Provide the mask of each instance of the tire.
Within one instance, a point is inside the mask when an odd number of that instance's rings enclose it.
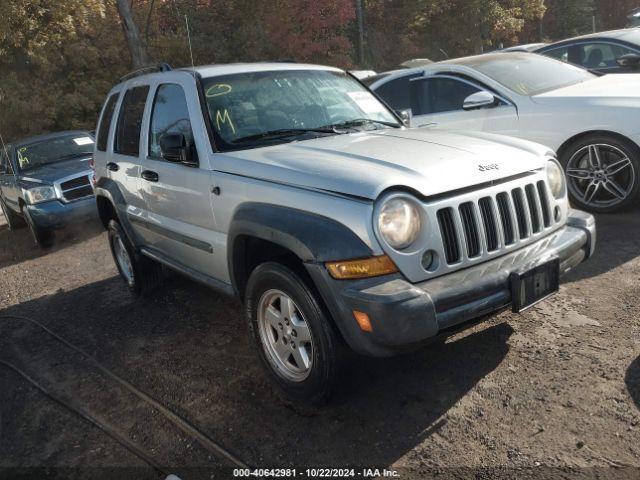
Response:
[[[112,219],[108,225],[108,236],[110,249],[115,263],[121,276],[134,296],[143,296],[149,294],[160,285],[162,276],[162,267],[156,262],[139,254],[118,222]]]
[[[320,407],[328,401],[337,378],[341,362],[341,344],[317,294],[292,270],[278,263],[268,262],[257,267],[252,273],[248,282],[245,299],[246,313],[251,334],[255,342],[262,363],[282,395],[296,407]],[[309,365],[303,365],[306,357]],[[289,354],[288,360],[281,359]],[[283,301],[289,298],[293,303]]]
[[[583,138],[571,144],[561,155],[560,161],[566,173],[569,196],[573,205],[581,209],[597,213],[609,213],[625,209],[637,203],[640,198],[640,148],[632,142],[613,135],[603,134],[595,134]]]
[[[55,240],[55,231],[44,229],[38,226],[32,218],[27,209],[23,207],[22,210],[23,217],[30,231],[36,245],[42,250],[46,250],[52,247]]]
[[[7,207],[2,198],[0,198],[0,210],[4,216],[9,230],[16,230],[20,228],[25,226],[24,220],[16,213]]]

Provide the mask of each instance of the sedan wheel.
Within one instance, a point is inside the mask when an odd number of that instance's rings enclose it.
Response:
[[[632,152],[627,153],[622,145],[618,146],[610,143],[599,143],[585,143],[571,153],[565,165],[569,192],[573,201],[583,208],[598,212],[606,212],[613,211],[626,206],[634,199],[638,189],[638,178],[637,159],[632,158]]]

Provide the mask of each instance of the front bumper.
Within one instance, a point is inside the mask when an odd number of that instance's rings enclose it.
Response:
[[[29,205],[26,207],[32,219],[37,227],[48,230],[58,229],[63,228],[71,224],[81,223],[98,217],[96,198],[93,196],[67,203],[63,203],[57,200],[34,205]]]
[[[576,210],[569,212],[567,225],[537,242],[485,263],[420,283],[412,284],[399,274],[354,281],[338,281],[331,278],[323,265],[307,265],[309,272],[317,285],[337,325],[348,344],[359,353],[375,356],[389,356],[425,342],[446,330],[511,305],[511,295],[509,278],[511,273],[531,268],[556,256],[560,259],[560,272],[562,276],[592,255],[595,247],[595,222],[593,216]],[[373,328],[372,332],[362,332],[353,316],[354,309],[368,314]]]

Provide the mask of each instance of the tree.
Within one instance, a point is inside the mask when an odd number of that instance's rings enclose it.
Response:
[[[595,13],[595,0],[547,0],[547,12],[543,21],[542,30],[544,38],[553,41],[593,32],[593,17]]]
[[[146,45],[142,39],[138,28],[136,24],[129,4],[129,0],[117,0],[117,6],[122,26],[131,55],[132,65],[136,70],[149,64],[149,58]]]
[[[596,0],[595,4],[597,13],[598,23],[598,29],[603,30],[616,29],[625,27],[628,23],[626,18],[630,11],[639,6],[640,6],[640,2],[637,0]]]

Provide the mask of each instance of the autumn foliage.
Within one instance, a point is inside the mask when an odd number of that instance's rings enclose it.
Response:
[[[637,5],[638,0],[131,0],[133,17],[152,62],[164,61],[176,67],[191,65],[184,15],[188,17],[195,64],[287,59],[349,67],[389,69],[410,58],[427,57],[435,60],[486,51],[508,45],[589,31],[595,18],[598,28],[623,27],[629,10]],[[7,140],[49,131],[76,128],[95,128],[97,114],[107,92],[131,66],[131,56],[124,36],[116,0],[0,0],[3,23],[0,33],[0,132]],[[361,1],[364,17],[364,60],[358,66],[356,1]]]

